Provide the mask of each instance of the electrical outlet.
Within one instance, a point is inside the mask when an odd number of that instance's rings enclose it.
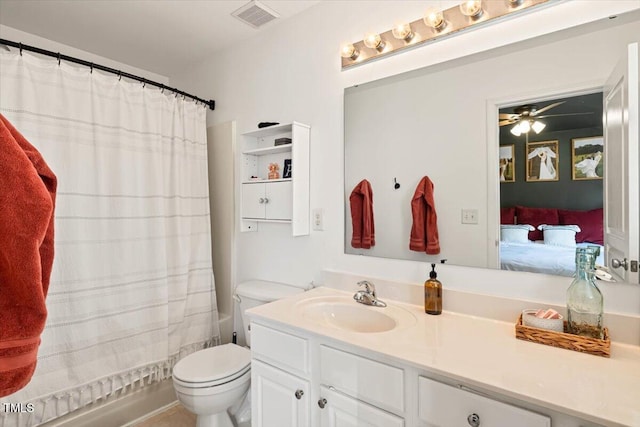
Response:
[[[462,209],[462,224],[478,224],[478,210],[476,209]]]
[[[324,227],[323,226],[323,209],[319,208],[317,208],[313,210],[312,219],[313,226],[313,230],[318,231],[323,231]]]

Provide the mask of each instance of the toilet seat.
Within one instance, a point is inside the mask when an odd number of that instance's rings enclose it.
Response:
[[[234,344],[227,344],[198,351],[189,355],[178,362],[173,369],[173,379],[175,383],[187,388],[204,388],[213,387],[228,383],[241,377],[247,373],[250,369],[251,355],[249,350]]]

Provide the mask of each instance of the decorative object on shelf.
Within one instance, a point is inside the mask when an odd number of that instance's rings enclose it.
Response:
[[[572,166],[573,164],[572,177],[573,180],[586,180],[603,179],[604,157],[603,159],[604,142],[602,136],[593,136],[595,137],[577,138],[572,138]]]
[[[595,271],[595,260],[600,252],[599,246],[589,246],[576,248],[576,272],[575,277],[567,292],[567,301],[568,331],[573,334],[598,339],[603,339],[603,296],[596,284]]]
[[[276,138],[274,142],[274,145],[277,146],[291,144],[292,140],[291,138],[286,138],[286,137],[284,138]]]
[[[605,326],[603,330],[603,339],[598,339],[585,337],[564,332],[559,332],[527,326],[523,325],[522,317],[521,313],[515,326],[515,334],[517,339],[533,342],[556,347],[595,355],[610,358],[610,348],[611,344],[608,330]],[[567,332],[567,324],[565,321],[564,326]]]
[[[559,177],[558,164],[559,160],[558,153],[558,140],[552,141],[530,142],[526,143],[527,162],[526,163],[526,182],[551,181],[558,181]]]
[[[277,125],[280,123],[278,122],[261,122],[259,123],[258,124],[258,128],[263,128]]]
[[[509,145],[499,146],[499,173],[501,183],[508,182],[515,182],[515,161],[514,144]]]
[[[474,27],[478,24],[482,24],[532,9],[548,2],[550,0],[516,0],[492,1],[468,0],[445,10],[439,5],[430,7],[425,13],[423,18],[410,22],[404,22],[383,33],[371,33],[366,35],[363,40],[353,43],[345,43],[341,48],[341,65],[343,69],[391,54],[410,47],[420,46],[451,34],[464,31]]]
[[[279,169],[279,165],[276,163],[270,163],[268,167],[269,172],[268,173],[268,179],[270,180],[274,179],[278,179],[280,178]]]
[[[284,161],[283,176],[281,176],[285,179],[292,178],[292,160],[290,159],[285,159]]]

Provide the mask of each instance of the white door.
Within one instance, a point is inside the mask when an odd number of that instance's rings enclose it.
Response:
[[[265,219],[265,183],[244,183],[242,186],[242,202],[241,200],[242,217],[246,218]]]
[[[638,283],[639,222],[640,218],[638,193],[640,182],[638,172],[639,153],[638,149],[639,139],[639,73],[638,42],[628,45],[627,56],[619,62],[607,81],[604,92],[604,136],[605,166],[605,253],[607,266],[616,280],[632,283]]]
[[[251,380],[252,416],[252,427],[308,427],[310,423],[309,386],[308,381],[304,380],[259,361],[253,359],[251,366],[252,376]]]
[[[322,385],[319,404],[321,413],[320,427],[402,427],[405,425],[403,419],[373,406],[364,403],[358,400],[346,396]]]
[[[284,220],[292,220],[292,209],[293,205],[292,200],[292,181],[280,182],[266,183],[265,196],[265,219]]]

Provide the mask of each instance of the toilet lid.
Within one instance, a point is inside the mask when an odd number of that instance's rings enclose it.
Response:
[[[225,344],[225,345],[213,347],[195,352],[189,355],[178,362],[173,369],[173,376],[180,381],[190,383],[199,383],[215,381],[235,376],[239,373],[245,371],[249,367],[251,355],[249,349],[233,344]]]

